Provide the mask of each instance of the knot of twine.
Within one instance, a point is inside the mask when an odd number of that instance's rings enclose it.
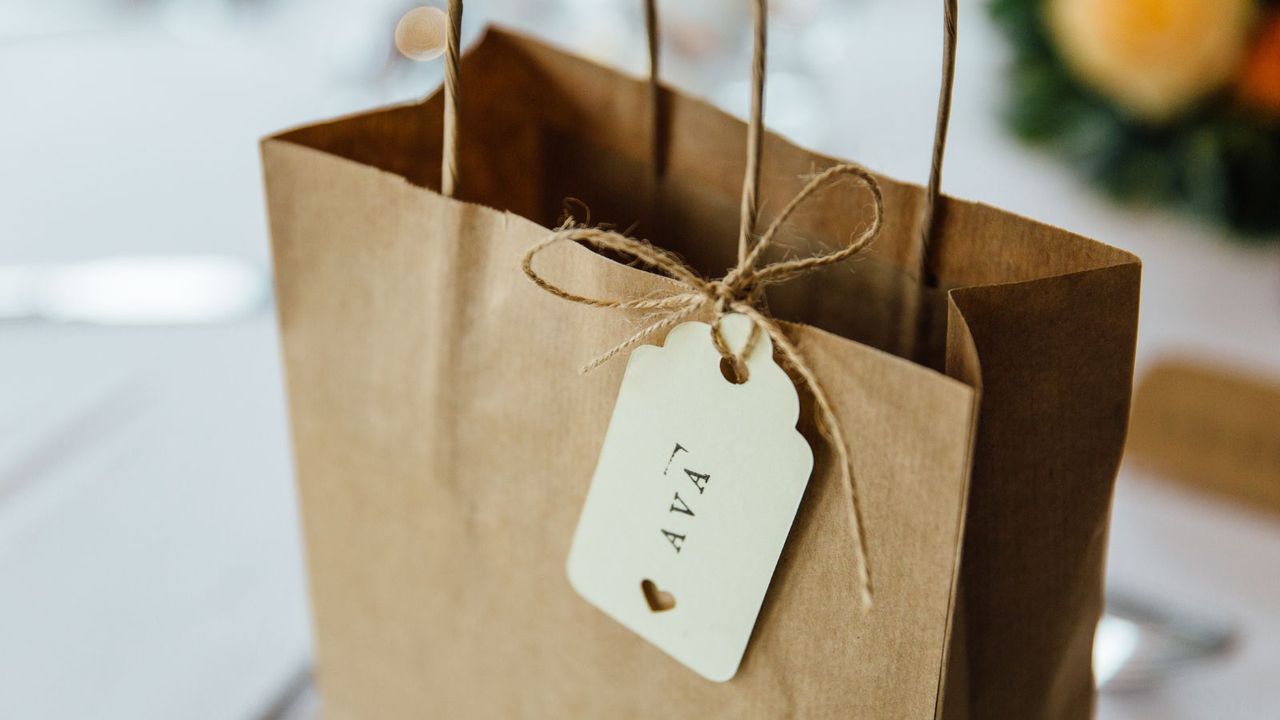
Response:
[[[870,607],[872,595],[866,540],[848,446],[831,402],[811,368],[777,322],[759,309],[764,288],[844,260],[865,249],[879,232],[883,221],[883,199],[878,183],[869,172],[855,164],[838,164],[813,177],[786,205],[752,247],[722,279],[704,279],[679,257],[648,242],[606,229],[566,225],[529,249],[522,258],[522,270],[533,283],[552,295],[591,307],[649,311],[653,321],[588,363],[580,371],[587,373],[652,335],[669,328],[710,306],[715,314],[711,336],[718,352],[730,363],[740,379],[746,377],[745,358],[750,356],[762,331],[769,336],[784,359],[808,386],[818,409],[819,429],[831,443],[837,456],[848,497],[848,520],[854,537],[859,590],[863,607]],[[790,215],[814,192],[844,176],[854,177],[868,190],[874,203],[871,223],[842,248],[831,252],[759,265],[760,259]],[[628,257],[666,273],[679,288],[666,295],[627,299],[595,299],[569,292],[538,274],[531,265],[536,254],[559,242],[579,242]],[[734,352],[720,333],[721,318],[730,311],[747,316],[752,322],[752,330],[743,348]]]

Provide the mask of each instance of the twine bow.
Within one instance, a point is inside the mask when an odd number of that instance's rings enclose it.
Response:
[[[668,329],[711,305],[713,309],[712,339],[719,353],[731,363],[739,378],[746,378],[745,358],[750,355],[762,331],[767,333],[784,359],[809,387],[819,412],[819,429],[830,441],[838,457],[848,497],[848,519],[855,539],[860,597],[865,608],[871,604],[872,591],[863,523],[847,444],[828,396],[796,346],[789,340],[778,323],[757,308],[764,288],[849,258],[867,247],[882,227],[884,209],[879,185],[870,173],[855,164],[839,164],[812,178],[775,218],[757,242],[723,278],[711,280],[702,277],[675,254],[617,232],[591,227],[563,227],[527,250],[522,261],[523,272],[537,286],[557,297],[592,307],[650,311],[656,319],[585,365],[581,370],[585,374],[656,333]],[[598,249],[613,251],[660,270],[674,280],[680,289],[667,295],[617,300],[590,298],[572,293],[543,278],[532,267],[533,258],[541,251],[558,242],[581,242]],[[770,247],[784,222],[811,194],[844,176],[856,178],[871,194],[874,212],[871,223],[843,248],[827,253],[758,265],[763,252]],[[742,313],[754,323],[745,347],[738,351],[729,348],[720,331],[721,318],[728,312]]]

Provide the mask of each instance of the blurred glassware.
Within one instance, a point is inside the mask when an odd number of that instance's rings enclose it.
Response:
[[[1225,621],[1202,616],[1194,616],[1154,604],[1151,600],[1112,590],[1108,593],[1107,610],[1099,624],[1095,638],[1093,661],[1095,677],[1099,689],[1108,692],[1133,692],[1152,688],[1186,670],[1200,666],[1229,652],[1235,641],[1235,633]]]
[[[0,320],[74,322],[108,325],[186,325],[230,322],[251,316],[270,305],[270,280],[264,267],[240,258],[219,255],[139,256],[114,257],[69,264],[0,266]]]

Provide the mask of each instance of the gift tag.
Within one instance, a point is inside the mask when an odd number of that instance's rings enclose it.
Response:
[[[740,385],[725,378],[708,323],[688,322],[671,330],[663,347],[641,346],[631,355],[569,555],[567,569],[571,585],[587,601],[707,679],[726,682],[736,673],[812,469],[814,455],[796,426],[800,406],[795,385],[774,360],[770,338],[762,333],[746,362],[748,375]],[[722,318],[721,333],[731,348],[745,347],[752,321],[733,313]]]

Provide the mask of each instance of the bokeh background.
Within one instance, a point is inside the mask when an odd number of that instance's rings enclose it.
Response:
[[[408,62],[391,45],[395,21],[415,3],[372,0],[0,0],[0,624],[0,718],[313,718],[304,568],[293,491],[280,364],[269,290],[269,252],[256,141],[267,133],[324,117],[423,96],[441,81],[440,62]],[[1137,378],[1171,362],[1200,364],[1224,375],[1280,384],[1280,243],[1264,232],[1244,238],[1215,217],[1157,202],[1119,203],[1083,177],[1067,151],[1026,143],[1010,130],[1009,112],[1023,86],[1011,69],[1020,51],[985,2],[961,1],[957,78],[943,191],[1053,223],[1138,253],[1145,263]],[[1280,522],[1267,503],[1244,501],[1127,461],[1117,490],[1109,573],[1114,612],[1100,644],[1103,719],[1273,717],[1280,695]],[[766,119],[771,128],[803,144],[905,180],[924,181],[939,77],[941,3],[916,0],[773,0]],[[747,102],[750,11],[741,0],[662,1],[665,81],[743,116]],[[616,0],[469,0],[463,42],[495,21],[639,74],[645,67],[641,3]],[[60,303],[28,301],[38,283],[59,288]],[[1230,15],[1211,2],[1202,28]],[[136,292],[159,274],[170,279],[151,294]],[[1280,435],[1280,409],[1258,416]],[[1256,190],[1280,205],[1280,185]],[[146,306],[151,297],[174,297],[177,305]],[[1157,13],[1162,1],[1129,1]]]

